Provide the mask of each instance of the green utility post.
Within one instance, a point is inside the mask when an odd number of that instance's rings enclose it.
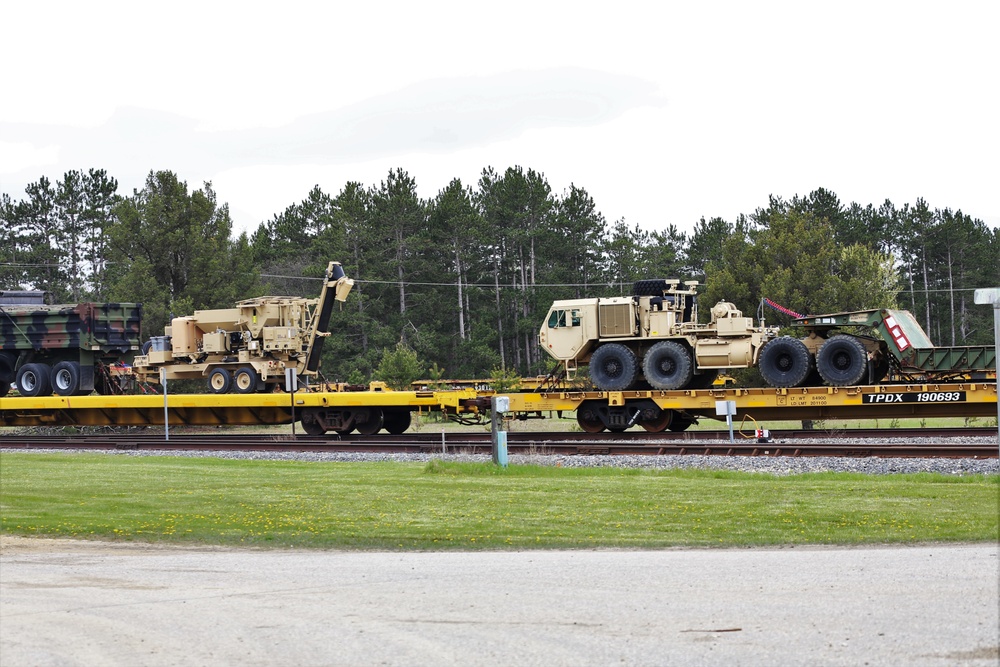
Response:
[[[994,310],[994,346],[998,353],[1000,353],[1000,288],[988,288],[986,289],[976,289],[974,297],[975,303],[979,305],[992,305]],[[1000,380],[997,381],[998,397],[998,444],[1000,444]]]

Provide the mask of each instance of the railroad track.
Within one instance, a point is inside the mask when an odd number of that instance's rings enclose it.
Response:
[[[993,429],[939,429],[853,430],[836,433],[816,431],[772,431],[770,443],[741,437],[730,443],[727,431],[702,431],[675,433],[598,433],[508,432],[508,452],[513,454],[566,455],[655,455],[788,456],[939,458],[998,459],[998,448]],[[392,435],[329,437],[245,434],[174,434],[167,441],[162,434],[113,433],[63,436],[41,435],[0,435],[0,448],[35,449],[146,451],[255,451],[399,453],[463,453],[490,454],[492,445],[490,433],[441,432]]]

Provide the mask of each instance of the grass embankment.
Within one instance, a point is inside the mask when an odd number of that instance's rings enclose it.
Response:
[[[88,455],[0,453],[0,532],[11,534],[210,544],[365,549],[660,548],[672,546],[887,543],[998,540],[999,476],[817,474],[783,476],[705,471],[652,471],[512,466],[504,470],[488,464],[319,463]]]

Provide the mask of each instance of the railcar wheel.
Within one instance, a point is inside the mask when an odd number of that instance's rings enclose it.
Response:
[[[411,426],[411,414],[409,410],[394,410],[392,411],[387,411],[383,413],[383,426],[388,433],[395,435],[399,435],[405,432]]]
[[[227,370],[220,368],[216,368],[210,372],[207,382],[209,390],[213,393],[220,394],[228,393],[232,385],[232,378]]]
[[[319,436],[325,434],[326,430],[320,421],[316,417],[314,412],[310,410],[303,412],[300,420],[303,431],[308,435],[313,436]]]
[[[53,366],[51,373],[51,384],[55,393],[61,396],[71,396],[77,394],[80,390],[81,374],[81,370],[79,362],[69,361],[62,361]]]
[[[657,433],[665,430],[670,426],[675,412],[672,410],[663,409],[656,418],[640,421],[641,427],[648,432]]]
[[[673,432],[679,432],[687,430],[692,425],[696,422],[693,419],[677,416],[676,415],[667,428]]]
[[[244,394],[253,393],[257,391],[260,380],[254,368],[249,366],[245,366],[238,369],[235,373],[233,379],[233,387],[237,393]]]
[[[604,423],[599,414],[593,409],[585,405],[581,405],[577,411],[577,420],[578,424],[584,432],[591,433],[599,433],[604,431],[605,427]]]
[[[617,343],[609,343],[601,346],[592,354],[589,364],[589,374],[595,386],[599,389],[607,391],[624,391],[629,389],[634,385],[638,371],[638,363],[634,354],[629,348]]]
[[[835,386],[853,386],[859,384],[866,376],[868,368],[867,352],[863,343],[855,337],[847,335],[836,335],[830,337],[820,348],[816,357],[816,366],[823,379],[827,384]]]
[[[383,427],[384,419],[384,415],[380,409],[374,408],[359,412],[355,417],[355,427],[360,434],[365,435],[374,435]],[[367,414],[367,419],[363,420],[357,419],[365,414]]]
[[[680,389],[686,386],[691,382],[693,374],[693,367],[691,354],[685,346],[674,341],[659,341],[646,354],[643,360],[643,371],[646,379],[654,389],[671,390]]]
[[[812,369],[812,358],[804,343],[801,340],[787,336],[772,340],[766,344],[760,354],[758,366],[762,376],[771,387],[788,388],[801,386],[807,379]]]

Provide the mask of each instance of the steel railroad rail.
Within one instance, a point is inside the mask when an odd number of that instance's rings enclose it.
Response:
[[[568,455],[633,455],[806,456],[904,458],[962,458],[981,459],[998,458],[997,443],[985,440],[970,443],[967,429],[955,429],[951,437],[925,435],[887,438],[886,434],[864,437],[842,435],[822,437],[817,435],[785,437],[783,433],[772,434],[771,443],[742,438],[732,443],[715,432],[706,432],[706,436],[696,439],[687,436],[643,433],[613,434],[565,433],[509,433],[507,447],[511,454]],[[51,436],[28,435],[0,437],[0,449],[29,450],[45,449],[107,451],[227,451],[310,452],[325,453],[348,452],[362,453],[487,454],[491,452],[490,434],[486,433],[452,433],[436,433],[334,438],[313,436],[226,434],[175,435],[166,441],[162,435],[121,433],[95,435]]]

